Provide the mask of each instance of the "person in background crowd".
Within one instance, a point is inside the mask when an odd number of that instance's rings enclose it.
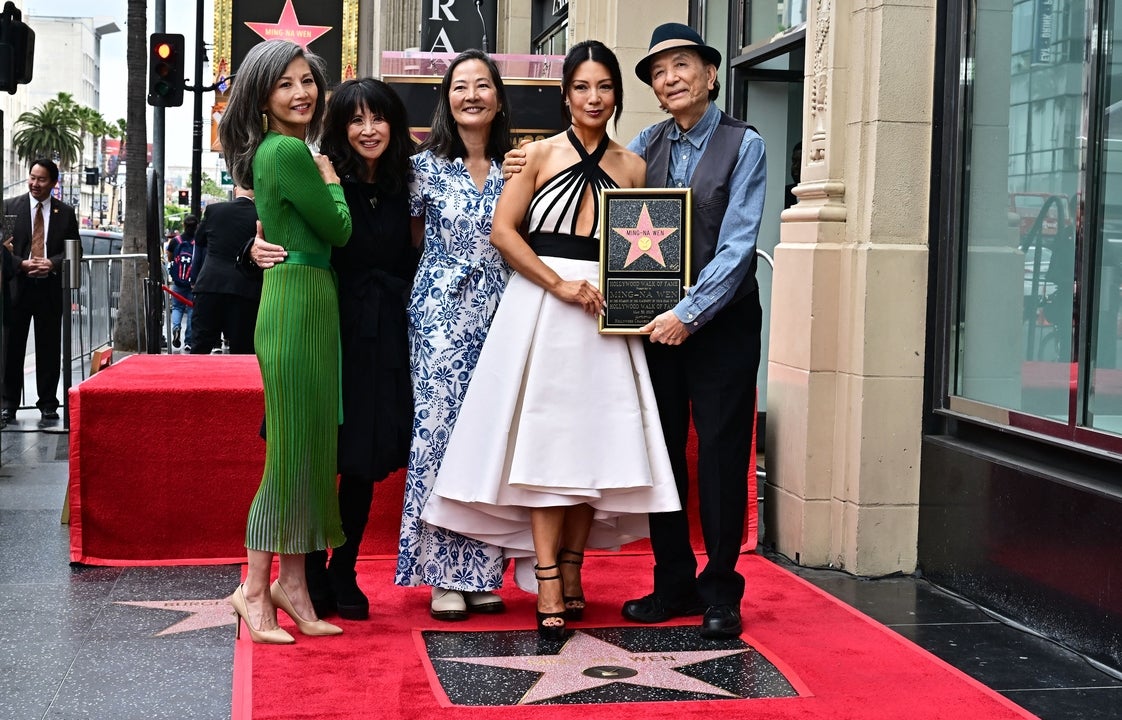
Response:
[[[502,600],[492,592],[502,583],[503,559],[501,549],[425,522],[420,517],[428,500],[456,417],[510,270],[490,241],[492,217],[503,183],[499,162],[510,146],[509,110],[505,89],[495,63],[482,51],[469,50],[455,57],[444,74],[430,133],[412,162],[410,202],[415,238],[423,241],[423,251],[409,306],[409,332],[415,418],[405,489],[395,583],[406,586],[431,585],[430,615],[441,620],[464,620],[470,612],[495,612],[503,610]]]
[[[788,208],[797,203],[797,198],[793,192],[794,188],[799,184],[801,175],[802,149],[802,142],[800,141],[793,146],[790,161],[790,172],[793,182],[785,186],[784,205],[784,209]]]
[[[209,354],[216,348],[221,348],[224,336],[231,354],[250,354],[254,353],[253,338],[261,292],[261,277],[251,277],[239,271],[236,265],[238,255],[247,238],[254,235],[258,218],[251,189],[235,186],[233,201],[209,204],[204,212],[201,224],[196,234],[194,272],[196,276],[190,334],[187,340],[193,354]]]
[[[13,271],[5,297],[3,402],[0,406],[0,425],[15,422],[23,393],[25,357],[28,333],[34,322],[37,402],[42,421],[59,420],[58,386],[61,375],[61,338],[63,313],[62,268],[66,239],[79,239],[79,228],[74,209],[50,196],[59,178],[58,166],[50,160],[40,157],[29,164],[28,193],[4,200],[5,214],[14,216],[13,236],[3,240],[11,258]]]
[[[171,289],[175,292],[171,296],[172,347],[179,349],[184,343],[184,339],[190,342],[194,280],[196,276],[194,260],[196,247],[195,238],[198,226],[198,219],[193,215],[187,215],[184,220],[184,232],[169,241],[166,248],[169,262],[169,275],[171,282]]]

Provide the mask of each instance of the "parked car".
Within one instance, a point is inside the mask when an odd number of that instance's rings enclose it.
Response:
[[[118,232],[88,229],[80,229],[80,235],[83,257],[87,257],[91,255],[116,255],[121,253],[123,241],[123,235]]]

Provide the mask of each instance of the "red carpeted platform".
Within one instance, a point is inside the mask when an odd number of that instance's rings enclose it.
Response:
[[[92,564],[201,564],[244,561],[245,516],[260,479],[264,458],[264,444],[258,435],[264,407],[258,365],[254,356],[135,355],[122,359],[70,390],[70,525],[71,561]]]
[[[422,630],[469,631],[532,629],[534,597],[508,585],[502,592],[509,610],[500,616],[478,616],[463,623],[441,623],[428,618],[428,589],[392,586],[393,561],[386,559],[359,563],[359,581],[373,601],[371,620],[365,622],[339,621],[345,635],[331,638],[310,638],[297,634],[290,620],[281,613],[280,622],[298,638],[294,646],[254,646],[245,632],[235,646],[233,720],[268,720],[312,718],[331,720],[446,718],[457,720],[589,718],[620,720],[687,720],[719,717],[788,720],[831,718],[853,720],[1025,720],[1035,716],[893,632],[785,570],[756,555],[745,554],[739,563],[749,588],[742,608],[747,632],[742,637],[785,675],[796,696],[747,699],[737,697],[694,701],[559,705],[471,706],[450,704],[417,637]],[[586,557],[584,590],[589,602],[585,621],[574,625],[575,629],[624,626],[618,614],[620,601],[650,587],[650,555],[598,553]]]
[[[71,561],[95,565],[204,564],[243,562],[245,518],[261,477],[265,446],[258,434],[264,410],[259,369],[254,356],[216,355],[134,355],[106,368],[71,390],[70,501]],[[405,475],[399,471],[378,485],[362,550],[364,556],[396,554]],[[749,486],[749,513],[746,523],[746,550],[754,549],[757,530],[755,466],[753,461]]]

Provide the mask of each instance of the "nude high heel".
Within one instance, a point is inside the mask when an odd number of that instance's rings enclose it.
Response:
[[[277,580],[270,585],[270,595],[274,604],[288,614],[295,623],[302,634],[309,636],[326,636],[342,634],[343,630],[339,627],[320,619],[312,620],[306,620],[296,613],[287,593]]]
[[[229,596],[228,601],[234,609],[234,613],[239,619],[237,623],[236,638],[240,638],[241,621],[244,621],[253,642],[265,644],[291,644],[296,641],[287,631],[279,627],[269,630],[260,630],[254,629],[250,622],[247,605],[244,595],[244,586],[240,584],[233,594]]]

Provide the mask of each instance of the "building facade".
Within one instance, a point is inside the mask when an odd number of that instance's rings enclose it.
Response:
[[[499,3],[499,52],[562,52],[571,43],[592,36],[614,48],[627,69],[645,52],[652,28],[663,21],[688,22],[723,52],[721,108],[755,126],[767,142],[769,179],[760,248],[775,258],[774,272],[761,262],[759,273],[766,323],[760,406],[766,414],[765,542],[802,565],[835,567],[863,576],[918,572],[1118,668],[1122,662],[1122,453],[1122,289],[1122,124],[1122,61],[1112,50],[1122,24],[1116,0],[652,0],[638,16],[629,2],[570,0]],[[626,110],[618,134],[623,142],[662,115],[647,87],[625,73]],[[796,204],[783,208],[786,186],[792,186]]]
[[[32,110],[64,93],[70,94],[74,103],[100,111],[101,85],[101,41],[104,36],[121,30],[109,17],[71,17],[25,16],[24,20],[36,33],[36,48],[33,81],[26,86],[26,102]],[[87,133],[81,159],[74,168],[61,168],[64,172],[59,184],[63,200],[77,209],[82,226],[102,224],[107,217],[112,222],[114,213],[109,212],[111,196],[100,182],[96,185],[84,184],[83,167],[103,167],[102,159],[94,137]],[[25,167],[22,176],[27,177]]]

